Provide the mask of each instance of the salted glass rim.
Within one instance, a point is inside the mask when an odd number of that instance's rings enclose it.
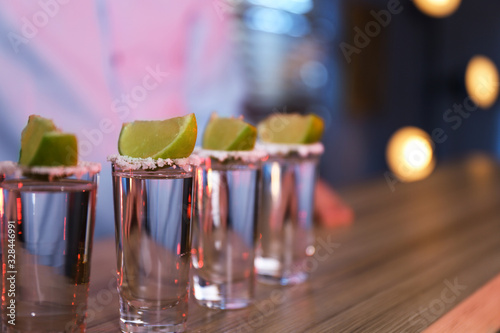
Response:
[[[152,171],[161,170],[165,168],[182,169],[187,172],[190,172],[193,167],[200,165],[201,161],[200,157],[192,153],[189,157],[177,159],[164,159],[160,158],[156,159],[150,158],[136,158],[118,154],[108,155],[107,160],[122,171]]]
[[[268,156],[268,153],[263,150],[259,149],[246,150],[232,151],[216,150],[204,149],[200,147],[196,147],[194,151],[200,158],[204,160],[209,159],[214,159],[220,162],[226,162],[230,161],[248,163],[255,163],[260,161]]]
[[[320,142],[309,144],[292,144],[270,143],[260,141],[256,143],[256,149],[260,149],[268,153],[270,157],[277,156],[285,156],[292,155],[296,154],[303,158],[308,157],[316,157],[321,156],[324,152],[324,145]]]
[[[87,174],[92,176],[98,174],[102,168],[101,164],[97,162],[79,161],[77,165],[71,166],[24,166],[12,161],[0,161],[0,176],[11,178],[19,178],[27,176],[45,176],[50,181],[55,178],[75,176],[77,178],[81,178]]]

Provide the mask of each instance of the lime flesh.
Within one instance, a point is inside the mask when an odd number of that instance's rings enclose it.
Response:
[[[190,114],[183,117],[177,117],[161,121],[137,121],[123,124],[118,143],[118,149],[120,154],[132,157],[141,158],[146,158],[150,157],[155,159],[160,158],[167,159],[184,158],[189,156],[192,152],[196,143],[197,133],[197,126],[195,114]]]
[[[320,141],[324,130],[324,123],[322,119],[315,115],[307,115],[303,116],[298,114],[277,114],[269,117],[262,121],[258,126],[259,139],[264,142],[286,144],[310,144]]]
[[[44,134],[42,138],[39,146],[29,165],[32,166],[67,166],[76,165],[78,161],[77,148],[77,139],[75,135],[69,133],[49,132]]]
[[[203,140],[203,148],[213,150],[235,151],[242,150],[252,150],[255,144],[257,133],[256,128],[240,119],[232,118],[226,118],[212,117],[205,129]]]

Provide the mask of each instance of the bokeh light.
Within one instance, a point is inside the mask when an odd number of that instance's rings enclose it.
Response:
[[[416,127],[404,127],[395,132],[388,142],[386,153],[386,157],[388,165],[393,174],[399,179],[404,182],[418,181],[427,177],[431,174],[435,166],[435,160],[433,152],[433,144],[430,136],[424,131]]]
[[[302,65],[300,69],[300,75],[303,82],[310,88],[314,89],[319,88],[325,85],[328,81],[328,71],[326,67],[320,62],[316,61],[310,61]]]
[[[313,7],[313,0],[249,0],[249,2],[253,4],[287,11],[296,14],[302,15],[308,13]]]
[[[473,57],[469,62],[466,71],[465,80],[467,92],[472,101],[480,107],[484,109],[488,109],[496,102],[499,91],[499,74],[496,65],[487,57],[478,55]]]
[[[414,0],[414,3],[420,11],[432,17],[440,18],[448,16],[454,13],[458,8],[462,0]]]

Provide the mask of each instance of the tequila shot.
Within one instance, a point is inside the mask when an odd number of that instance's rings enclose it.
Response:
[[[254,151],[244,151],[232,152],[201,150],[197,152],[205,161],[197,168],[195,180],[193,235],[193,281],[194,297],[200,305],[215,309],[236,309],[245,307],[252,303],[254,296],[255,277],[254,272],[254,256],[256,237],[257,210],[260,179],[260,162],[266,153]]]
[[[1,219],[2,273],[2,332],[84,332],[86,315],[95,214],[96,194],[100,164],[82,162],[72,167],[22,167],[10,162],[0,162],[0,173],[4,179],[0,184],[0,215]]]
[[[304,266],[307,258],[315,253],[314,242],[313,225],[314,191],[317,175],[317,166],[324,147],[320,143],[306,145],[260,144],[259,148],[269,152],[269,159],[262,164],[262,178],[260,203],[258,219],[258,244],[256,250],[255,265],[259,281],[264,283],[286,285],[302,283],[308,276]]]
[[[187,162],[180,167],[176,165],[154,166],[151,171],[148,164],[133,170],[126,157],[117,156],[109,158],[113,163],[112,168],[114,197],[117,262],[117,281],[120,298],[120,327],[123,332],[185,332],[188,309],[190,257],[191,253],[191,210],[193,179],[193,166]]]

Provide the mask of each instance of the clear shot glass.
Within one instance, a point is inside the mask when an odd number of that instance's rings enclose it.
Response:
[[[262,164],[262,174],[261,191],[258,220],[258,241],[256,252],[255,265],[259,282],[271,284],[288,285],[302,283],[307,279],[308,275],[304,265],[308,257],[315,253],[313,227],[314,190],[317,176],[317,166],[324,147],[320,143],[309,145],[293,145],[259,144],[259,149],[263,149],[269,154],[269,158]]]
[[[196,171],[194,195],[193,246],[193,283],[194,297],[200,305],[214,309],[237,309],[245,307],[252,303],[254,296],[255,275],[254,270],[254,255],[256,239],[256,228],[260,175],[260,161],[266,154],[257,151],[241,152],[227,152],[200,150],[196,152],[204,159]]]
[[[120,299],[120,327],[123,332],[185,332],[188,310],[190,257],[191,249],[191,210],[193,179],[193,158],[174,161],[172,166],[160,161],[154,162],[117,156],[111,156],[112,167],[115,219],[117,262],[117,282]]]
[[[84,332],[86,328],[86,314],[95,216],[96,194],[100,164],[83,162],[73,167],[22,167],[10,162],[0,162],[0,179],[0,202],[2,265],[2,332]]]

